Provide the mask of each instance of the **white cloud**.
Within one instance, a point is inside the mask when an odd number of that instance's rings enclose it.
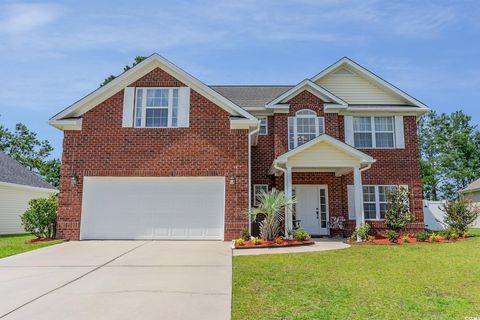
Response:
[[[0,31],[12,34],[19,34],[28,32],[47,25],[55,21],[60,15],[60,9],[56,6],[48,4],[22,4],[16,3],[14,4],[9,4],[0,6],[0,12],[4,12],[0,16]]]

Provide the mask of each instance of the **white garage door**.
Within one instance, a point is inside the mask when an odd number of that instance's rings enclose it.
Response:
[[[225,177],[84,177],[81,228],[81,239],[208,239],[223,240],[225,192]]]

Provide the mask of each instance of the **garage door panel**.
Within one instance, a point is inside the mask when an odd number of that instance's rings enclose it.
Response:
[[[116,178],[112,177],[86,177],[84,184],[84,196],[82,212],[82,239],[223,239],[224,210],[225,194],[225,177],[183,177],[179,178],[141,177]]]

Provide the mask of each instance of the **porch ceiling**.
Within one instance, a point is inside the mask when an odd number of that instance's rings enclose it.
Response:
[[[281,175],[284,168],[291,167],[293,172],[334,172],[338,175],[342,175],[350,172],[355,168],[362,168],[370,165],[376,161],[370,156],[330,136],[324,134],[280,156],[274,160],[271,170],[271,174]]]

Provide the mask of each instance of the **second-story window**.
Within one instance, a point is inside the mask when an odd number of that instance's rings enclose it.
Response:
[[[268,121],[267,117],[258,117],[258,118],[260,122],[260,126],[259,135],[267,135],[268,133]]]
[[[138,88],[136,92],[135,119],[135,126],[140,127],[161,128],[178,127],[178,100],[179,92],[178,88]]]
[[[358,148],[394,148],[394,122],[393,117],[389,116],[375,117],[363,116],[361,117],[353,117],[354,145]]]
[[[317,117],[317,113],[311,110],[304,109],[297,112],[295,117],[289,117],[288,122],[288,131],[289,149],[295,148],[315,138],[324,133],[324,117]]]

